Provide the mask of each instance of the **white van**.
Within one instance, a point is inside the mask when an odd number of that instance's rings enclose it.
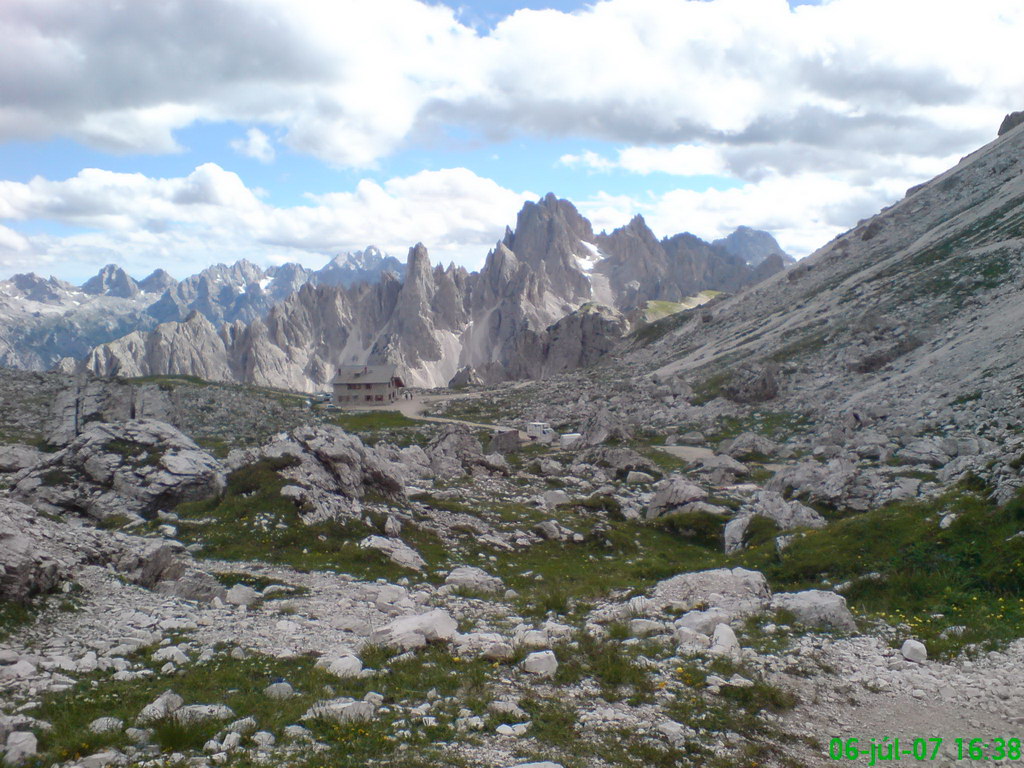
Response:
[[[529,439],[539,442],[545,443],[549,443],[555,440],[557,436],[555,432],[548,423],[542,422],[532,422],[527,425],[526,433]]]

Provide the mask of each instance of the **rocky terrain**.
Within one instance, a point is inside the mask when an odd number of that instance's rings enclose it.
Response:
[[[324,391],[339,365],[394,362],[411,385],[432,387],[449,385],[458,372],[484,382],[544,377],[592,363],[616,344],[629,329],[641,322],[649,303],[658,302],[664,313],[681,310],[684,302],[704,290],[737,291],[783,269],[787,258],[770,234],[745,228],[712,245],[686,233],[659,241],[640,217],[609,234],[594,234],[591,225],[570,202],[548,195],[537,203],[528,203],[477,274],[455,267],[432,266],[423,244],[411,248],[402,280],[386,272],[375,284],[337,285],[321,277],[274,305],[265,316],[246,322],[242,314],[216,316],[200,307],[185,318],[184,308],[196,305],[164,297],[159,304],[180,307],[163,319],[173,320],[154,329],[144,328],[95,348],[80,362],[64,361],[62,369],[103,376],[194,375],[208,380],[241,382],[311,392]]]
[[[32,767],[235,765],[539,768],[824,766],[901,758],[938,765],[1018,763],[1024,702],[1024,435],[1020,430],[1021,255],[1024,251],[1024,126],[1018,124],[947,172],[789,269],[745,290],[636,328],[595,356],[575,340],[623,314],[592,299],[601,271],[570,269],[573,254],[530,234],[546,227],[586,242],[584,226],[556,199],[536,205],[490,257],[491,268],[529,282],[520,251],[545,254],[533,269],[581,305],[531,343],[578,361],[539,380],[483,385],[475,367],[455,391],[421,392],[390,410],[340,411],[291,392],[177,376],[110,380],[58,373],[0,371],[0,730],[6,763]],[[446,307],[447,278],[416,249],[410,259],[396,323],[427,334],[423,306]],[[613,236],[637,258],[634,294],[642,297],[669,246],[647,237],[639,220]],[[522,441],[522,430],[541,419],[562,435],[550,443]],[[502,281],[495,278],[490,299],[502,307]],[[497,319],[485,338],[503,339]]]

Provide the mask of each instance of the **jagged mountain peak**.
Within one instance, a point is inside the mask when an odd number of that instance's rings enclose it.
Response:
[[[122,298],[134,298],[141,293],[139,286],[121,267],[115,264],[107,264],[99,270],[97,274],[84,283],[81,287],[83,292],[93,295],[104,295]]]
[[[769,255],[778,254],[785,263],[792,263],[796,260],[784,252],[773,236],[768,232],[741,225],[727,236],[713,241],[711,245],[739,258],[750,266],[755,267],[762,263]]]
[[[1004,118],[998,130],[997,136],[1002,136],[1006,133],[1012,130],[1018,126],[1024,123],[1024,111],[1018,111],[1007,114]]]
[[[339,253],[318,271],[314,272],[311,279],[318,284],[325,284],[350,286],[358,282],[376,282],[385,272],[391,272],[403,277],[406,266],[398,259],[384,253],[374,245],[368,245],[364,250]]]
[[[165,291],[177,285],[178,281],[173,278],[170,274],[163,269],[158,268],[145,278],[138,282],[139,289],[147,293],[154,293],[161,294]]]
[[[557,198],[553,193],[549,193],[537,203],[526,202],[518,214],[515,231],[506,233],[505,243],[521,259],[533,265],[563,259],[574,254],[579,248],[579,241],[596,242],[590,221],[580,214],[574,204],[567,200]]]
[[[420,242],[410,248],[406,268],[406,282],[410,283],[421,282],[429,279],[432,275],[432,267],[426,246]]]
[[[58,303],[70,293],[79,291],[76,287],[52,276],[46,279],[31,272],[16,274],[5,281],[0,281],[0,287],[6,282],[6,287],[0,288],[0,294],[24,298],[33,301],[44,303]]]
[[[476,274],[454,265],[434,265],[423,242],[410,247],[404,264],[372,246],[350,254],[338,254],[316,273],[298,266],[267,269],[257,284],[247,281],[250,264],[217,265],[167,291],[148,311],[157,320],[181,320],[197,309],[216,330],[188,328],[177,334],[161,331],[156,346],[111,343],[84,362],[82,368],[100,374],[116,370],[158,370],[179,356],[173,345],[195,343],[222,357],[214,368],[237,380],[308,390],[322,387],[340,362],[396,363],[404,367],[408,382],[429,386],[446,383],[462,366],[476,367],[483,381],[537,376],[591,359],[585,354],[568,354],[574,342],[605,350],[612,336],[618,337],[623,324],[591,321],[565,324],[557,335],[548,330],[588,301],[630,311],[652,300],[678,301],[708,287],[733,291],[761,277],[771,264],[757,274],[734,258],[719,255],[704,242],[698,257],[686,255],[670,265],[663,246],[640,215],[610,235],[595,236],[591,224],[571,202],[550,194],[526,204]]]

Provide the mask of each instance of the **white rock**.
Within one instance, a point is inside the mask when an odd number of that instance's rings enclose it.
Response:
[[[292,740],[299,741],[311,741],[313,740],[311,732],[307,729],[298,725],[289,725],[284,728],[284,736]]]
[[[685,654],[699,653],[707,650],[711,644],[711,638],[707,635],[696,631],[687,627],[677,627],[675,633],[675,637],[678,643],[678,653]]]
[[[243,735],[249,734],[256,730],[257,726],[257,722],[254,717],[250,716],[232,722],[227,729],[230,732],[237,733]]]
[[[723,623],[716,626],[712,636],[712,641],[709,651],[714,654],[735,656],[740,652],[740,646],[735,634],[729,625]]]
[[[629,622],[629,629],[631,636],[641,638],[663,633],[665,630],[665,625],[663,622],[639,618],[633,619]]]
[[[231,731],[225,735],[221,745],[221,751],[232,751],[240,746],[242,739],[242,734],[235,731]]]
[[[531,653],[526,657],[522,663],[522,667],[525,672],[546,677],[553,677],[557,671],[558,665],[557,659],[553,651],[549,650],[544,650]]]
[[[496,731],[499,735],[517,737],[525,735],[529,728],[530,723],[529,722],[510,725],[504,724],[497,726]]]
[[[32,732],[20,731],[14,731],[8,735],[4,752],[5,762],[12,766],[17,766],[36,755],[38,744],[36,736]]]
[[[261,749],[266,749],[272,746],[276,743],[276,739],[272,733],[265,731],[260,731],[252,735],[253,742]]]
[[[657,609],[680,607],[685,609],[717,607],[736,612],[752,612],[762,609],[772,596],[764,575],[759,572],[741,568],[720,568],[710,570],[680,574],[656,584],[650,599]]]
[[[264,690],[264,694],[271,699],[280,700],[284,700],[293,697],[295,694],[294,688],[287,682],[282,681],[268,685]]]
[[[656,487],[656,492],[648,508],[646,515],[647,519],[653,519],[676,508],[695,501],[703,501],[707,496],[707,492],[679,476],[674,476],[660,482]]]
[[[169,661],[179,665],[183,665],[189,662],[188,656],[179,648],[174,646],[169,646],[160,649],[153,653],[152,658],[155,661]]]
[[[559,490],[549,490],[543,494],[543,500],[544,506],[548,509],[552,509],[560,505],[569,503],[571,499],[565,491]]]
[[[248,586],[241,584],[235,584],[226,593],[225,600],[228,604],[249,606],[258,600],[261,596],[259,592]]]
[[[655,727],[671,744],[675,745],[683,743],[694,731],[677,722],[670,720],[664,720]]]
[[[419,572],[426,568],[426,563],[418,553],[399,539],[394,539],[378,536],[371,536],[359,542],[359,548],[372,549],[383,552],[394,564]]]
[[[337,677],[342,678],[357,676],[362,672],[363,666],[361,660],[353,654],[347,654],[337,657],[325,657],[321,659],[316,663],[316,667],[324,669],[331,674]]]
[[[516,631],[514,637],[515,642],[525,648],[545,648],[549,646],[551,642],[547,632],[543,630],[526,628],[521,630]]]
[[[501,579],[491,575],[479,568],[472,566],[460,566],[453,569],[446,577],[445,583],[453,586],[489,592],[496,592],[502,590],[504,585]]]
[[[35,666],[26,660],[22,659],[9,666],[0,667],[0,680],[5,680],[25,678],[34,676],[38,673]]]
[[[450,614],[442,609],[435,609],[426,613],[401,617],[391,622],[373,633],[370,638],[371,642],[407,650],[422,647],[429,642],[452,640],[457,634],[457,623]]]
[[[89,731],[94,734],[118,733],[124,729],[124,723],[121,719],[113,717],[102,717],[96,719],[89,724]]]
[[[198,723],[213,720],[226,720],[235,716],[234,711],[222,704],[197,705],[181,706],[173,712],[173,718],[177,721],[184,724]]]
[[[848,608],[844,597],[834,592],[813,589],[795,593],[779,593],[772,598],[771,607],[776,610],[785,610],[791,612],[800,623],[811,626],[829,627],[845,631],[855,631],[857,627],[853,617]]]
[[[362,721],[367,721],[373,718],[376,708],[368,701],[357,701],[353,699],[344,697],[336,699],[317,702],[310,707],[301,719],[305,720],[316,719],[331,720],[338,723],[344,723]]]
[[[645,472],[632,470],[627,473],[626,480],[627,484],[646,484],[654,482],[655,478],[651,475]]]
[[[142,709],[136,721],[141,724],[161,719],[168,716],[183,706],[184,702],[183,698],[170,690],[167,690],[151,703]]]
[[[704,635],[710,635],[718,624],[727,623],[735,617],[734,613],[718,608],[713,608],[706,610],[697,610],[688,612],[675,621],[676,629],[688,629]]]
[[[514,766],[510,766],[509,768],[563,768],[563,766],[559,764],[547,761],[542,762],[534,762],[523,764],[518,764]]]
[[[124,762],[124,755],[118,751],[114,750],[108,750],[77,759],[75,764],[77,768],[107,768],[111,766],[119,765]]]
[[[922,643],[916,640],[908,639],[903,644],[901,648],[901,653],[904,658],[910,661],[918,663],[924,663],[927,659],[927,653],[926,646]]]

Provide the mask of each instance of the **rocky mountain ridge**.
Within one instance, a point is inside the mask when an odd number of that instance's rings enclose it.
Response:
[[[248,322],[264,316],[275,305],[307,283],[350,286],[360,282],[376,282],[388,271],[401,276],[405,268],[402,263],[371,246],[363,251],[338,255],[318,271],[294,263],[263,269],[243,259],[231,265],[218,264],[179,281],[160,268],[138,282],[117,265],[108,264],[80,287],[52,277],[45,279],[33,274],[18,274],[0,282],[0,365],[32,370],[47,370],[65,357],[81,358],[93,347],[135,331],[151,331],[158,323],[182,320],[197,311],[215,324],[239,321]]]
[[[710,245],[690,234],[658,241],[640,216],[613,233],[595,235],[590,224],[570,202],[549,195],[536,203],[527,203],[477,274],[461,268],[432,266],[422,243],[411,249],[401,282],[385,272],[377,283],[345,286],[307,283],[260,317],[246,322],[241,316],[220,326],[211,312],[199,312],[148,332],[141,330],[93,349],[83,361],[64,369],[104,376],[142,376],[172,373],[310,391],[324,390],[338,365],[397,363],[409,385],[431,387],[446,386],[459,371],[471,368],[474,379],[489,382],[546,376],[596,360],[630,329],[630,323],[616,313],[636,310],[652,300],[675,302],[709,288],[736,291],[785,267],[779,247],[767,232],[749,251],[765,255],[755,268],[720,246]],[[606,310],[573,314],[590,305],[604,305]]]

